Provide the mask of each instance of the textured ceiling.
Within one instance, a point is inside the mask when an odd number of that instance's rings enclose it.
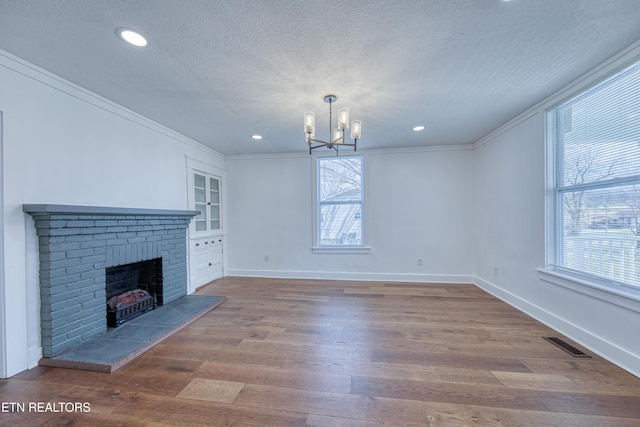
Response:
[[[362,149],[472,143],[640,38],[640,0],[341,0],[0,0],[0,48],[84,87],[225,154],[303,152],[306,148],[302,126],[303,111],[316,111],[317,137],[328,138],[328,105],[321,100],[328,92],[339,96],[335,107],[349,106],[352,119],[363,120]],[[145,49],[124,44],[115,34],[118,27],[129,27],[142,33],[150,43]],[[412,132],[413,125],[426,125],[424,132]],[[260,142],[249,138],[254,132],[265,136]]]

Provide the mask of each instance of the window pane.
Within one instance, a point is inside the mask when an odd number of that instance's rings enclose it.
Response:
[[[210,194],[211,203],[218,204],[219,204],[219,192],[215,191],[211,191]]]
[[[195,218],[197,220],[205,220],[205,218],[206,204],[200,203],[196,203],[195,206],[195,210],[199,212],[198,213]]]
[[[214,178],[210,178],[210,190],[212,191],[216,191],[216,193],[219,189],[219,182],[218,180]]]
[[[361,157],[345,157],[347,158],[327,159],[319,159],[319,196],[321,201],[331,200],[338,197],[344,200],[361,200],[362,176]]]
[[[195,202],[198,203],[205,203],[206,201],[206,197],[205,190],[203,189],[196,188],[195,191]]]
[[[562,213],[563,233],[561,241],[561,265],[567,268],[640,288],[640,240],[637,234],[640,217],[640,184],[588,190],[563,192],[562,197]]]
[[[320,245],[362,245],[361,234],[362,227],[360,211],[362,205],[353,203],[344,204],[322,204],[320,210],[321,219],[320,230]]]
[[[195,187],[200,188],[205,188],[205,178],[203,175],[195,174],[194,175],[194,181]]]
[[[202,175],[194,174],[194,186],[196,209],[199,209],[198,205],[206,202],[205,177]]]
[[[338,246],[363,246],[361,213],[362,207],[362,156],[357,156],[337,158],[318,158],[318,235],[319,245]]]
[[[559,163],[562,170],[560,186],[567,186],[640,175],[640,62],[556,109],[556,134]]]
[[[213,219],[219,219],[219,206],[217,205],[211,205],[210,208],[210,218]]]
[[[211,205],[210,208],[210,222],[211,228],[212,230],[216,230],[220,228],[219,225],[219,206],[217,205]]]

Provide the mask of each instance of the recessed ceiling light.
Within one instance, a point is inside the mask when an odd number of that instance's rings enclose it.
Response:
[[[415,126],[413,129],[413,131],[421,131],[425,129],[425,126],[419,125],[421,126]]]
[[[255,134],[251,136],[252,139],[257,140],[261,140],[262,138],[262,136],[260,135]]]
[[[118,35],[125,41],[135,46],[142,47],[147,46],[147,40],[143,36],[136,32],[126,28],[122,28],[118,30]]]

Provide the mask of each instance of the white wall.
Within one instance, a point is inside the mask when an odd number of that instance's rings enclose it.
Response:
[[[365,210],[363,214],[365,225],[365,245],[372,247],[368,254],[312,254],[312,157],[302,151],[300,155],[242,156],[227,157],[228,205],[228,256],[226,275],[413,281],[469,282],[472,278],[473,262],[470,179],[472,168],[470,147],[399,150],[362,151],[365,155]],[[423,259],[423,266],[417,266],[418,257]]]
[[[563,90],[518,117],[476,144],[473,158],[474,172],[473,184],[475,220],[476,283],[485,289],[636,375],[640,374],[640,291],[626,296],[615,295],[541,272],[545,266],[546,235],[545,220],[546,200],[545,111],[549,108],[603,77],[622,64],[639,57],[640,47],[636,44],[576,81]]]
[[[6,366],[5,376],[15,374],[35,365],[41,356],[39,332],[39,307],[37,242],[31,217],[21,212],[24,203],[40,203],[169,209],[188,209],[186,156],[198,158],[222,169],[225,165],[222,156],[207,148],[8,54],[0,50],[0,107],[4,121],[4,154],[2,163],[4,183],[4,289],[5,313],[8,320],[2,326],[7,346],[2,366]]]
[[[525,279],[534,279],[537,275],[533,267],[544,267],[545,242],[544,237],[544,203],[545,199],[544,182],[545,171],[544,154],[544,115],[539,113],[528,116],[515,125],[504,130],[488,142],[474,150],[474,178],[473,183],[476,244],[475,249],[476,257],[475,272],[478,276],[497,283],[509,283],[515,293],[526,299],[530,297],[531,288],[521,275],[526,272]]]

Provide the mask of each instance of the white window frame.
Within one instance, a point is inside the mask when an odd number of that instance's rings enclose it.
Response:
[[[547,188],[545,216],[547,241],[546,264],[545,268],[539,270],[541,280],[579,292],[635,311],[640,311],[640,289],[617,281],[593,275],[587,272],[576,271],[557,265],[563,249],[556,227],[562,219],[562,209],[564,209],[561,198],[563,193],[563,189],[558,189],[557,151],[554,128],[554,113],[557,108],[569,101],[590,91],[610,77],[622,71],[637,62],[637,56],[633,61],[621,64],[610,72],[600,80],[593,82],[579,91],[552,106],[546,110],[545,122],[546,136],[546,160],[547,170],[546,174]],[[596,181],[588,185],[579,185],[581,190],[609,188],[614,188],[625,183],[634,182],[634,178],[611,179],[604,183]]]
[[[367,202],[367,193],[368,183],[366,170],[367,158],[366,154],[345,155],[340,155],[338,159],[353,157],[361,157],[362,176],[361,224],[362,230],[361,245],[321,245],[319,241],[320,226],[319,179],[319,170],[318,166],[321,159],[336,159],[335,153],[331,155],[312,155],[312,199],[312,253],[317,254],[335,253],[342,254],[364,254],[369,253],[371,249],[367,244],[367,224],[366,220]]]

